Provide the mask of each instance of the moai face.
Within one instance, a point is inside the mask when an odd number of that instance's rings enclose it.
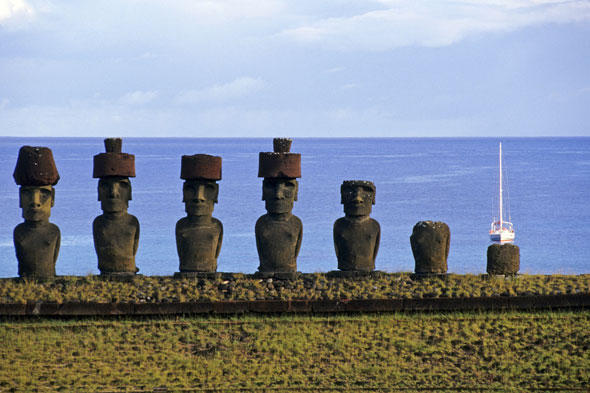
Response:
[[[22,216],[26,221],[37,222],[48,221],[51,213],[51,208],[54,204],[55,189],[50,185],[45,186],[21,186],[19,192],[20,207],[22,208]]]
[[[189,216],[212,216],[214,208],[214,204],[217,203],[219,189],[219,185],[214,180],[197,180],[186,180],[183,187],[183,201],[185,204],[185,210]]]
[[[101,209],[106,213],[119,213],[126,212],[128,207],[128,201],[132,199],[131,183],[127,177],[117,176],[109,176],[111,177],[100,178],[98,185],[98,199],[101,203]]]
[[[298,184],[297,180],[290,178],[264,178],[263,183],[263,193],[262,198],[265,202],[265,206],[268,213],[277,214],[289,213],[292,211],[294,203],[297,200]]]
[[[362,182],[351,182],[349,183],[345,182],[341,188],[341,202],[344,206],[344,211],[347,216],[369,216],[373,207],[371,206],[375,204],[375,190],[368,184],[362,184]]]

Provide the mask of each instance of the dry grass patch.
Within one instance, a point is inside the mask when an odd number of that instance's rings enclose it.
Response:
[[[150,390],[163,385],[171,389],[271,389],[275,391],[300,388],[304,391],[323,389],[338,391],[374,388],[378,390],[437,388],[474,388],[525,391],[532,389],[588,389],[590,362],[590,312],[563,313],[510,313],[343,316],[284,316],[268,317],[246,316],[230,318],[205,317],[144,320],[121,319],[111,320],[90,319],[65,321],[39,320],[2,321],[0,335],[3,345],[0,349],[0,391],[39,391]]]

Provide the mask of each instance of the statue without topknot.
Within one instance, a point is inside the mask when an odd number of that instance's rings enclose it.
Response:
[[[380,226],[378,222],[370,217],[372,207],[375,203],[375,185],[369,181],[354,180],[344,181],[341,187],[341,202],[344,206],[345,217],[339,218],[334,224],[333,232],[335,249],[338,261],[338,267],[341,271],[360,272],[369,272],[375,270],[375,263],[380,241]]]
[[[216,272],[217,266],[217,260],[222,245],[223,229],[222,222],[212,216],[214,205],[218,199],[219,186],[216,181],[221,180],[221,157],[202,154],[189,156],[182,156],[181,167],[181,179],[185,180],[183,187],[183,199],[187,216],[179,220],[176,225],[176,241],[180,264],[179,269],[181,274],[202,272],[209,273]]]
[[[22,277],[38,279],[50,279],[55,277],[55,268],[60,246],[60,229],[48,221],[55,201],[55,191],[54,187],[60,178],[54,161],[52,151],[46,147],[39,147],[23,146],[20,150],[13,176],[16,183],[20,186],[19,195],[19,201],[24,222],[15,227],[13,236],[18,266],[18,274]]]
[[[102,274],[113,275],[134,275],[138,270],[135,264],[135,255],[138,249],[139,233],[139,223],[136,217],[127,213],[128,203],[132,198],[132,193],[130,177],[135,177],[135,158],[133,154],[122,153],[122,140],[118,138],[109,138],[104,140],[106,152],[95,155],[93,177],[99,178],[98,189],[98,199],[101,203],[102,214],[94,219],[93,226],[94,244],[98,259],[98,267]]]
[[[423,221],[419,221],[413,228],[412,234],[410,238],[411,246],[415,261],[415,272],[417,276],[444,275],[447,273],[447,259],[449,254],[450,244],[450,230],[447,224],[443,222]]]
[[[273,143],[275,152],[261,152],[259,156],[259,171],[258,176],[264,178],[263,183],[262,198],[265,202],[267,213],[259,218],[256,223],[255,229],[257,249],[260,261],[259,274],[276,276],[293,274],[297,272],[296,259],[300,250],[302,235],[302,221],[291,213],[294,203],[297,199],[298,185],[297,178],[301,177],[301,155],[296,153],[290,153],[291,139],[283,138],[274,138]]]
[[[517,276],[520,266],[520,256],[519,247],[511,243],[506,243],[500,244],[496,243],[489,246],[487,250],[487,265],[486,270],[489,275]]]

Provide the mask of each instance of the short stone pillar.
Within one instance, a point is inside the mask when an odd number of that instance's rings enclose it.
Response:
[[[183,155],[181,162],[181,179],[185,180],[183,187],[183,199],[187,216],[177,222],[175,231],[180,273],[198,273],[202,272],[211,273],[217,271],[217,259],[221,249],[223,234],[223,227],[221,221],[211,216],[218,199],[219,186],[216,181],[221,180],[222,161],[221,157],[202,154],[190,155]]]
[[[297,153],[290,153],[291,139],[283,138],[275,138],[273,142],[275,152],[261,152],[259,156],[259,177],[263,177],[262,198],[265,202],[267,213],[258,219],[255,226],[256,244],[260,262],[258,270],[259,275],[270,276],[277,274],[295,274],[297,270],[296,259],[300,250],[302,235],[302,222],[298,217],[292,214],[293,203],[297,200],[298,184],[296,179],[301,177],[301,155]]]
[[[516,275],[520,268],[520,260],[519,247],[513,244],[507,243],[505,244],[493,244],[488,247],[487,252],[487,266],[486,270],[489,275]]]
[[[54,161],[52,151],[46,147],[39,147],[23,146],[20,150],[13,176],[16,184],[20,186],[19,195],[19,201],[24,222],[15,227],[13,236],[18,266],[19,277],[45,280],[55,278],[55,268],[60,246],[60,229],[48,221],[55,201],[55,191],[54,187],[60,178]]]
[[[372,182],[360,180],[343,181],[341,188],[341,202],[344,206],[345,216],[335,221],[333,230],[334,244],[338,262],[338,268],[342,271],[372,272],[375,268],[375,263],[380,241],[380,224],[369,216],[375,201],[376,188]]]
[[[444,222],[420,221],[413,227],[413,231],[410,237],[411,246],[415,262],[415,273],[419,275],[435,275],[446,274],[447,270],[447,259],[449,254],[450,240],[450,229]]]
[[[130,177],[135,177],[135,158],[133,154],[122,153],[122,140],[118,138],[108,138],[104,140],[106,152],[94,155],[94,164],[93,177],[99,179],[98,186],[98,199],[101,203],[103,214],[95,218],[93,225],[94,244],[98,259],[98,267],[103,275],[112,276],[135,275],[138,270],[135,264],[135,256],[138,248],[139,234],[139,223],[136,217],[127,213],[128,203],[132,198],[132,191]]]

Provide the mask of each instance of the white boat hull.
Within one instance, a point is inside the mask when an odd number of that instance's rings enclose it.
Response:
[[[490,232],[490,237],[491,241],[500,242],[510,242],[514,241],[515,237],[515,233],[510,231],[505,230],[507,231]]]

